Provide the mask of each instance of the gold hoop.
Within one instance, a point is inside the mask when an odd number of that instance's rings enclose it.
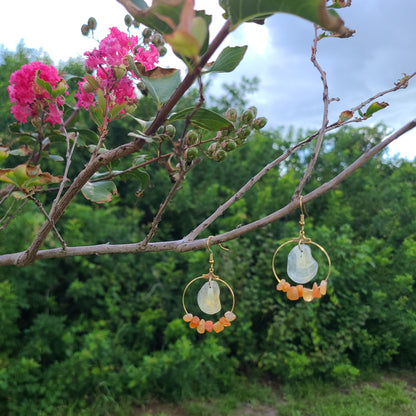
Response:
[[[272,260],[272,270],[274,275],[276,279],[280,284],[281,280],[280,278],[279,278],[275,269],[275,259],[278,252],[285,246],[291,243],[297,243],[298,245],[303,244],[311,244],[319,248],[325,255],[327,259],[328,263],[328,272],[326,278],[323,280],[327,281],[330,275],[331,271],[331,261],[329,256],[326,250],[320,245],[314,242],[311,239],[303,237],[301,237],[295,238],[284,243],[278,247],[274,253]]]
[[[182,303],[185,314],[189,314],[185,304],[185,296],[188,289],[194,282],[200,279],[205,279],[217,281],[225,285],[231,294],[232,298],[232,306],[229,312],[233,312],[235,305],[235,296],[233,291],[231,287],[228,283],[221,279],[219,277],[212,273],[207,273],[209,274],[204,274],[193,279],[187,284],[183,292],[182,299]]]

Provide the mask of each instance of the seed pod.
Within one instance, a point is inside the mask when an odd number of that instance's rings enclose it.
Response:
[[[267,118],[263,117],[258,117],[260,118],[256,118],[253,122],[253,128],[257,130],[258,130],[264,127],[267,123]]]
[[[83,24],[81,27],[81,31],[83,36],[88,36],[90,28],[89,27],[87,24]]]
[[[187,132],[186,137],[186,142],[188,145],[192,145],[196,143],[198,139],[198,134],[193,130],[191,130]]]
[[[124,21],[127,27],[130,27],[132,25],[133,21],[132,17],[130,15],[126,15],[124,18]]]
[[[97,26],[97,22],[95,18],[94,17],[90,17],[88,20],[87,24],[88,26],[91,30],[95,30]]]
[[[198,157],[199,152],[197,148],[196,147],[192,147],[185,150],[184,157],[187,162],[191,162],[193,160]]]

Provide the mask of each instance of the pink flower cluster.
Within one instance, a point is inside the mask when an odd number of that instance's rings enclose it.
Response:
[[[138,40],[137,36],[129,36],[125,33],[114,27],[110,29],[110,34],[101,41],[97,50],[97,47],[91,52],[86,52],[86,66],[92,70],[96,70],[95,79],[109,101],[110,107],[115,104],[134,103],[136,99],[132,77],[136,77],[132,72],[128,72],[124,75],[120,76],[120,69],[128,67],[126,56],[131,53],[135,61],[140,62],[145,66],[146,70],[153,69],[159,58],[159,53],[155,47],[151,44],[149,49],[137,48]],[[79,90],[75,95],[78,101],[78,107],[88,108],[96,103],[94,92],[85,78],[79,84]]]
[[[61,95],[56,98],[52,98],[49,93],[35,82],[36,76],[39,70],[39,78],[49,83],[53,90],[61,83],[62,79],[59,75],[56,68],[39,62],[33,62],[23,66],[18,70],[11,74],[10,81],[8,89],[10,100],[14,104],[11,111],[17,121],[24,123],[28,122],[28,118],[36,118],[45,115],[44,120],[52,124],[60,124],[61,120],[62,112],[57,106],[62,106],[64,103],[64,99]]]

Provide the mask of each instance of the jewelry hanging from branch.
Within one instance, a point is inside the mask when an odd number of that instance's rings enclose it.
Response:
[[[210,253],[209,258],[210,267],[209,272],[193,279],[187,284],[183,292],[182,298],[182,302],[185,313],[183,320],[189,323],[189,327],[192,329],[196,328],[197,332],[201,334],[213,331],[217,333],[223,331],[225,327],[230,326],[232,321],[236,320],[236,315],[234,314],[235,298],[234,293],[229,284],[214,274],[214,264],[213,253],[210,247],[209,242],[212,236],[207,239],[207,247]],[[232,301],[232,305],[230,309],[214,323],[212,320],[206,320],[188,312],[186,307],[185,296],[190,286],[201,279],[207,280],[199,290],[197,297],[197,303],[200,310],[207,315],[214,315],[222,310],[220,284],[227,288],[231,295]],[[227,250],[227,249],[219,245],[222,249]]]
[[[299,201],[301,214],[299,223],[301,228],[299,236],[288,241],[279,246],[274,253],[272,260],[272,267],[273,273],[278,282],[276,290],[285,292],[288,298],[293,301],[303,298],[306,302],[310,302],[315,298],[320,298],[327,293],[327,283],[331,270],[331,260],[326,250],[320,245],[305,236],[304,226],[305,224],[302,200],[302,195]],[[292,285],[284,279],[279,278],[275,268],[276,256],[281,249],[290,244],[296,244],[291,250],[287,258],[287,275],[296,285]],[[320,282],[319,287],[316,281],[313,283],[312,288],[307,288],[302,285],[312,281],[318,273],[319,264],[313,257],[311,247],[317,247],[326,257],[328,264],[328,271],[325,279]]]

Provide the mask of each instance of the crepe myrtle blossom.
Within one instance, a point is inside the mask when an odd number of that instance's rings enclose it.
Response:
[[[135,61],[143,64],[146,70],[152,69],[159,60],[159,52],[152,44],[146,49],[138,46],[138,36],[129,36],[125,33],[114,27],[110,29],[110,34],[101,41],[98,48],[96,48],[91,52],[86,52],[86,67],[95,72],[94,78],[86,77],[79,83],[79,90],[75,95],[78,101],[78,107],[88,108],[95,105],[96,101],[94,92],[99,88],[104,92],[104,95],[108,100],[110,108],[116,104],[133,104],[137,98],[134,91],[133,79],[135,76],[133,72],[127,71],[128,65],[126,56],[131,55]]]
[[[43,120],[52,124],[61,124],[62,111],[59,107],[63,106],[64,102],[63,95],[68,95],[67,86],[64,80],[60,77],[56,68],[39,62],[33,62],[22,66],[23,67],[11,74],[8,89],[10,100],[13,104],[11,111],[17,121],[24,123],[28,122],[28,118],[31,119],[43,118]],[[52,97],[48,91],[36,83],[36,77],[50,84],[52,90],[59,92],[57,97]]]

